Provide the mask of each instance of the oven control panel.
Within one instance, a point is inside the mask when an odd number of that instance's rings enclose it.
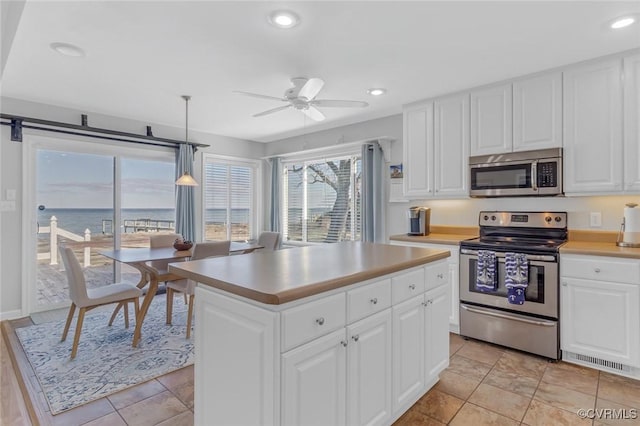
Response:
[[[567,228],[567,212],[510,212],[488,211],[482,211],[479,215],[479,226],[516,227],[551,228]]]

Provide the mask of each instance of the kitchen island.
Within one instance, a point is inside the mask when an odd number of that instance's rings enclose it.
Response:
[[[195,425],[296,425],[391,424],[437,382],[439,373],[448,366],[448,327],[449,307],[447,251],[356,242],[297,248],[170,264],[170,272],[196,280],[195,375]]]

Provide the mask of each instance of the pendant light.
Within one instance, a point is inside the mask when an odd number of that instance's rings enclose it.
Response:
[[[185,173],[181,177],[176,180],[175,184],[181,186],[198,186],[197,182],[189,173],[185,171]],[[188,142],[188,103],[192,96],[184,95],[182,97],[185,101],[186,116],[185,123],[185,142],[189,143]]]

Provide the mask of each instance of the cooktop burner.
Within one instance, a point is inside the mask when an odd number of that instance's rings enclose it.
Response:
[[[484,211],[479,213],[480,237],[475,239],[462,241],[461,247],[478,250],[490,250],[504,252],[510,251],[552,253],[557,252],[560,246],[567,241],[567,212],[488,212]]]

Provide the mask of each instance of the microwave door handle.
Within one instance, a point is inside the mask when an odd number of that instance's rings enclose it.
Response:
[[[531,164],[531,184],[533,192],[538,190],[537,183],[537,160],[533,160]]]

